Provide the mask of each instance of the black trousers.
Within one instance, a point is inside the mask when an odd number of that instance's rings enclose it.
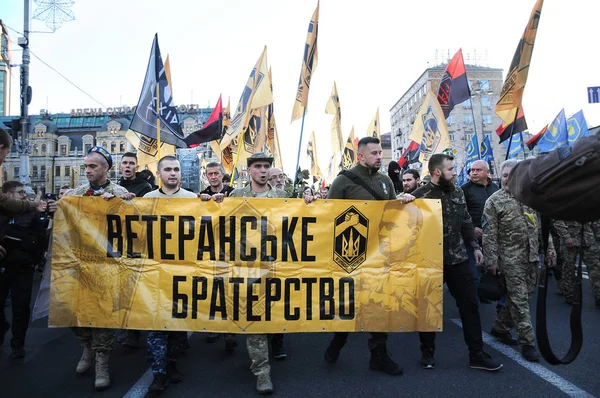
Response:
[[[480,318],[478,301],[476,280],[467,260],[461,263],[453,265],[448,265],[444,264],[444,281],[447,285],[450,293],[456,301],[463,327],[462,328],[465,341],[471,354],[475,354],[481,351],[483,347],[481,323]],[[435,350],[435,341],[436,333],[432,332],[420,332],[419,334],[421,345],[421,350],[430,349]]]
[[[11,347],[24,346],[25,336],[29,325],[30,315],[30,305],[32,293],[34,269],[33,267],[21,268],[15,269],[7,269],[2,273],[0,273],[0,324],[8,324],[5,314],[5,303],[10,290],[12,306],[12,332]]]

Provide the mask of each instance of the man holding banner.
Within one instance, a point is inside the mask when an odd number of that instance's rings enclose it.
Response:
[[[468,212],[464,194],[462,190],[455,185],[456,173],[454,168],[453,157],[445,154],[433,154],[429,160],[428,167],[431,178],[430,182],[412,193],[416,198],[441,199],[442,206],[443,232],[444,236],[443,246],[444,279],[451,294],[456,300],[460,315],[465,341],[468,347],[470,359],[469,364],[470,368],[492,371],[498,370],[504,365],[494,362],[489,355],[483,351],[483,343],[475,277],[470,270],[466,248],[467,243],[473,248],[477,267],[484,263],[482,251],[475,237],[473,222]],[[422,353],[421,366],[426,369],[433,369],[435,365],[434,355],[435,351],[435,332],[419,332]]]
[[[95,388],[100,391],[110,387],[110,380],[108,366],[108,362],[115,340],[114,330],[105,328],[73,327],[72,330],[83,346],[82,356],[76,367],[76,373],[82,374],[89,370],[95,357]],[[104,147],[94,146],[89,150],[87,155],[84,159],[85,172],[88,183],[66,192],[64,196],[100,196],[104,199],[108,200],[115,197],[120,197],[128,200],[136,196],[121,186],[113,183],[106,177],[113,164],[112,156]],[[86,277],[82,274],[81,278]]]
[[[350,169],[340,173],[333,182],[326,199],[388,200],[395,200],[396,196],[393,184],[389,176],[379,172],[381,166],[382,150],[379,139],[372,137],[363,137],[358,144],[358,164]],[[391,375],[399,375],[403,374],[403,368],[393,361],[387,353],[387,333],[381,332],[371,332],[371,338],[368,342],[368,346],[371,352],[369,367],[374,370],[378,370]],[[346,344],[349,332],[336,332],[333,339],[325,352],[325,360],[330,363],[334,363],[338,360],[342,347]],[[408,202],[411,199],[402,199]]]
[[[268,183],[269,177],[269,170],[275,159],[262,152],[257,152],[248,157],[247,162],[247,168],[250,179],[250,183],[244,188],[235,189],[229,196],[234,197],[277,198],[285,198],[289,195],[284,191],[273,187]],[[268,394],[273,392],[273,386],[270,375],[268,335],[264,334],[247,334],[247,347],[249,356],[251,360],[251,365],[250,369],[257,378],[256,390],[260,394]]]

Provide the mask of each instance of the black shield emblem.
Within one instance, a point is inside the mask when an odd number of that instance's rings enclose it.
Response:
[[[334,219],[334,253],[333,258],[335,263],[345,270],[347,273],[351,273],[361,265],[366,260],[367,250],[368,224],[368,219],[353,206]]]

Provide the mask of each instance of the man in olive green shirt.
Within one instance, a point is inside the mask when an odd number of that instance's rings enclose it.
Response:
[[[381,164],[382,150],[379,139],[372,137],[365,137],[358,142],[358,164],[350,169],[342,172],[334,179],[326,199],[384,200],[395,200],[396,196],[393,184],[389,176],[379,172]],[[371,354],[369,368],[382,371],[387,374],[398,375],[403,374],[403,369],[390,358],[387,352],[387,333],[372,332],[368,344]],[[348,332],[336,332],[325,354],[325,360],[330,363],[336,362],[339,357],[341,349],[346,343],[348,336]],[[408,195],[406,201],[413,199]]]
[[[286,198],[288,194],[284,191],[273,187],[268,183],[269,171],[274,159],[261,151],[250,156],[247,161],[247,168],[250,179],[250,183],[246,187],[236,189],[230,193],[229,197],[278,198]],[[249,334],[247,337],[247,347],[251,363],[251,370],[257,377],[257,382],[256,389],[261,394],[268,394],[274,391],[273,385],[270,378],[268,335],[264,334]]]

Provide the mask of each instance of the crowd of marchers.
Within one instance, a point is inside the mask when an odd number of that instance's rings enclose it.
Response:
[[[529,309],[529,301],[535,289],[541,256],[545,258],[560,283],[558,291],[570,303],[574,294],[576,256],[582,246],[596,297],[596,305],[600,306],[600,224],[586,225],[584,240],[579,239],[580,224],[554,221],[551,243],[546,246],[541,238],[539,214],[514,199],[506,187],[514,161],[508,160],[501,165],[502,189],[490,181],[488,163],[476,161],[470,169],[469,182],[457,188],[453,157],[442,154],[432,155],[427,166],[428,175],[422,181],[418,170],[404,170],[391,164],[387,175],[381,171],[382,149],[378,138],[366,137],[359,141],[357,151],[358,164],[337,176],[329,186],[305,190],[301,195],[308,206],[318,206],[320,199],[397,200],[404,204],[419,198],[433,198],[441,201],[443,217],[443,259],[444,281],[457,304],[463,326],[470,368],[496,372],[503,366],[484,351],[478,292],[478,283],[481,273],[501,273],[506,282],[506,297],[497,303],[498,314],[490,333],[507,345],[520,345],[523,356],[530,361],[539,361]],[[159,160],[156,173],[161,187],[156,186],[154,175],[146,170],[139,171],[136,153],[124,153],[118,166],[121,176],[117,184],[108,179],[108,172],[113,166],[112,154],[103,147],[93,146],[84,159],[86,183],[78,187],[61,187],[57,199],[67,196],[99,196],[106,200],[141,198],[195,198],[200,201],[221,203],[229,197],[262,198],[284,198],[289,196],[284,187],[287,178],[280,168],[272,167],[274,158],[260,151],[247,158],[249,181],[245,187],[233,188],[220,163],[213,162],[206,165],[207,188],[197,193],[182,188],[180,161],[174,156],[165,156]],[[10,329],[12,356],[15,360],[25,357],[25,338],[29,322],[34,270],[43,260],[51,230],[47,216],[58,210],[55,200],[28,200],[24,185],[16,181],[4,182],[0,200],[0,344],[4,343],[5,336]],[[94,367],[94,387],[100,391],[110,386],[109,358],[116,343],[137,350],[144,334],[153,379],[148,392],[159,395],[170,383],[180,382],[184,377],[177,367],[177,359],[189,346],[186,332],[160,331],[115,331],[110,329],[73,327],[72,332],[82,345],[82,355],[75,367],[76,373],[84,374]],[[283,334],[251,334],[245,336],[251,371],[256,377],[257,393],[266,394],[274,392],[269,359],[286,359]],[[370,352],[369,368],[392,375],[401,375],[404,369],[392,359],[387,347],[388,333],[372,333],[367,345]],[[421,348],[421,366],[427,370],[435,367],[435,333],[419,334]],[[335,333],[324,353],[324,361],[335,364],[348,340],[348,333]],[[226,333],[208,333],[205,338],[207,344],[223,339],[225,350],[236,350],[240,336]],[[10,136],[0,128],[0,162],[4,160],[12,144]],[[10,293],[12,324],[7,320],[4,311]],[[515,327],[518,340],[510,334]]]

